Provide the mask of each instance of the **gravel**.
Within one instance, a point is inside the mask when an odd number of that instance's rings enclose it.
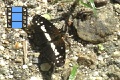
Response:
[[[47,0],[0,0],[0,51],[0,80],[43,80],[43,78],[47,80],[68,80],[68,78],[74,65],[78,65],[78,67],[75,80],[120,80],[120,18],[119,14],[120,4],[116,3],[116,5],[109,1],[102,6],[99,7],[98,10],[106,9],[106,12],[111,11],[114,17],[109,17],[108,23],[110,23],[113,19],[113,18],[117,21],[112,23],[113,28],[115,28],[115,31],[111,34],[106,42],[100,43],[98,43],[104,47],[104,49],[100,51],[98,44],[86,43],[86,45],[82,44],[82,42],[78,42],[71,37],[67,37],[67,39],[71,45],[68,45],[68,43],[66,43],[66,62],[64,66],[57,68],[55,67],[50,73],[49,71],[52,66],[48,64],[39,65],[35,65],[38,63],[37,58],[40,53],[34,52],[36,51],[32,49],[30,44],[27,38],[27,34],[21,29],[15,29],[7,28],[7,24],[6,9],[7,6],[23,6],[23,5],[28,7],[28,26],[29,26],[33,16],[36,14],[41,14],[41,15],[45,14],[49,14],[51,17],[51,19],[55,19],[60,18],[61,17],[63,13],[68,13],[69,9],[73,2],[71,1],[66,1],[62,0],[55,2],[53,1],[55,0],[49,0],[52,1],[48,3]],[[55,25],[56,27],[60,28],[61,26],[65,26],[65,20],[61,20],[57,19],[59,20],[52,21]],[[25,51],[24,53],[23,47],[26,47],[23,43],[23,41],[27,41],[27,49],[28,52],[26,62],[25,64],[23,58],[24,56]],[[81,8],[76,10],[72,13],[76,13],[75,14],[80,11],[80,9],[84,8],[84,7],[80,5],[76,7],[79,8],[77,7]],[[104,15],[100,12],[99,11],[99,15],[101,15],[103,20],[104,19],[105,19],[108,14]],[[38,70],[40,66],[44,70],[42,71]],[[119,2],[119,0],[115,1]],[[106,7],[108,6],[108,5],[111,7]]]

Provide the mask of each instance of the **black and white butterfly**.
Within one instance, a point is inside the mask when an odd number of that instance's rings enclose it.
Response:
[[[36,15],[33,17],[32,24],[32,29],[31,36],[32,38],[30,39],[34,45],[39,47],[40,48],[40,52],[39,61],[43,63],[44,62],[48,62],[53,64],[58,67],[62,66],[63,64],[64,66],[65,60],[65,44],[59,31],[51,22],[40,15]]]

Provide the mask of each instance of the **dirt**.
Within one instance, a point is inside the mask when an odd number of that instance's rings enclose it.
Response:
[[[101,2],[96,2],[97,10],[97,16],[95,17],[92,9],[84,7],[83,5],[74,3],[74,1],[60,0],[61,1],[53,0],[49,0],[49,2],[45,2],[44,0],[23,0],[19,1],[15,0],[4,0],[0,1],[0,9],[1,7],[0,16],[0,50],[0,80],[68,80],[69,77],[73,67],[74,66],[78,65],[76,75],[74,80],[120,80],[120,7],[119,0],[102,0],[103,2],[99,1],[101,0],[95,0]],[[56,67],[45,63],[46,67],[42,66],[45,64],[40,65],[36,65],[38,56],[40,53],[35,51],[32,47],[27,38],[28,37],[26,33],[25,33],[23,29],[15,29],[7,28],[6,6],[12,6],[27,6],[28,8],[28,26],[32,25],[31,24],[30,22],[32,17],[36,14],[42,15],[45,14],[49,14],[51,18],[50,22],[54,24],[58,29],[62,28],[63,32],[65,31],[64,36],[65,34],[66,55],[66,59],[65,64],[61,67]],[[22,43],[25,41],[27,42],[27,53],[28,51],[26,62],[25,64],[24,59],[24,52],[23,48],[26,45],[22,44]],[[38,67],[38,66],[42,67],[45,71],[40,71]],[[38,49],[37,46],[36,49]]]

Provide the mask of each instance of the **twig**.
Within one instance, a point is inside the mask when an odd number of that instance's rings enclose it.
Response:
[[[27,60],[27,53],[28,55],[27,46],[27,41],[23,41],[23,55],[24,53],[23,57],[24,55],[23,60],[23,64],[26,64]]]

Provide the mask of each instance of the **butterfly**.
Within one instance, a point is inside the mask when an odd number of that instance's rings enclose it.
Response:
[[[51,22],[40,15],[35,15],[32,20],[31,32],[30,33],[31,37],[30,39],[31,41],[34,45],[39,47],[40,54],[39,58],[39,62],[42,63],[46,62],[51,63],[58,67],[63,66],[65,62],[65,44],[64,40],[63,40],[59,30],[52,24],[54,23],[51,23]]]

